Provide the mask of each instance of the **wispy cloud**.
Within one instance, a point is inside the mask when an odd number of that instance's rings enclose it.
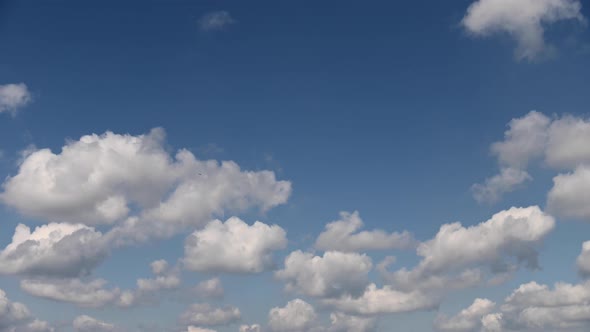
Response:
[[[225,29],[230,25],[236,23],[236,20],[231,16],[229,12],[221,10],[223,11],[215,11],[207,13],[200,18],[198,22],[201,31],[210,31],[221,30]]]

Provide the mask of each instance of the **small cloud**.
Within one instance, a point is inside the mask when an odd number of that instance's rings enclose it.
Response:
[[[586,22],[581,10],[583,4],[578,0],[521,0],[517,1],[495,0],[477,0],[470,5],[461,23],[468,32],[479,37],[486,37],[494,34],[503,33],[510,35],[517,43],[515,57],[519,60],[536,60],[543,56],[551,56],[555,49],[546,43],[544,33],[546,26],[560,21],[573,20],[580,22]]]
[[[28,104],[32,100],[31,95],[27,87],[23,82],[18,84],[12,84],[0,85],[0,113],[9,112],[15,114],[17,110],[23,107]]]
[[[222,30],[226,28],[230,25],[237,22],[231,16],[229,12],[225,11],[214,11],[206,14],[201,17],[198,22],[201,31],[209,31]]]

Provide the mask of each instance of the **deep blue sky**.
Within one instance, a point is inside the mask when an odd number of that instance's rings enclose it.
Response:
[[[509,120],[535,110],[547,113],[587,115],[589,101],[590,53],[582,46],[590,41],[588,30],[581,24],[564,22],[549,26],[544,37],[559,50],[555,58],[536,62],[518,61],[513,57],[514,41],[505,34],[473,39],[459,24],[470,1],[201,1],[0,1],[0,84],[25,82],[33,94],[33,102],[13,118],[3,114],[0,123],[0,148],[5,153],[0,162],[1,177],[17,173],[18,152],[30,144],[59,151],[66,139],[76,140],[84,134],[110,131],[138,135],[157,127],[165,128],[171,150],[187,147],[199,157],[235,161],[245,169],[270,169],[293,184],[293,193],[288,204],[250,218],[279,224],[287,230],[292,244],[308,246],[326,222],[337,219],[339,211],[359,210],[368,228],[411,231],[420,239],[432,238],[441,224],[458,220],[471,225],[485,220],[493,213],[509,206],[543,205],[552,175],[538,168],[535,182],[524,192],[510,193],[507,199],[492,205],[478,205],[471,196],[470,186],[497,171],[496,161],[489,153],[489,144],[500,139]],[[100,275],[121,285],[132,285],[138,276],[149,274],[147,264],[161,254],[171,259],[181,253],[181,236],[176,243],[147,246],[145,257],[133,259],[140,249],[126,249],[98,270]],[[204,13],[226,9],[237,22],[220,31],[199,31],[197,21]],[[46,319],[51,319],[51,302],[20,295],[15,279],[6,278],[0,284]],[[5,207],[0,239],[7,244],[17,220],[28,220]],[[228,295],[243,311],[264,319],[268,308],[248,308],[246,298]],[[572,258],[560,264],[569,268],[584,236],[578,236],[565,255]],[[413,315],[397,318],[407,326],[430,326],[430,321],[418,324]],[[265,305],[282,305],[290,296],[257,300]],[[94,315],[125,322],[126,318],[110,310]],[[573,223],[556,242],[585,227]],[[471,293],[458,305],[449,304],[456,310],[471,301]],[[571,280],[574,270],[554,274]],[[113,269],[129,265],[129,275]],[[280,294],[281,284],[268,286]],[[415,262],[415,258],[401,256],[402,261]],[[522,279],[503,289],[505,294]],[[231,293],[232,283],[227,281],[226,292]],[[590,18],[588,5],[581,12]]]

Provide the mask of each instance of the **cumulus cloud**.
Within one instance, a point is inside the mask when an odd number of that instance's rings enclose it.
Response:
[[[537,247],[546,236],[553,230],[555,223],[554,218],[546,214],[537,205],[525,208],[512,208],[496,213],[489,220],[473,226],[465,227],[459,223],[443,224],[434,238],[418,245],[417,254],[423,258],[413,270],[401,269],[385,276],[388,281],[404,290],[423,289],[433,290],[440,289],[447,289],[453,285],[452,280],[456,281],[457,286],[467,287],[478,283],[482,279],[479,270],[472,269],[482,266],[486,266],[494,273],[503,273],[511,268],[507,259],[513,258],[518,263],[523,263],[530,268],[537,268]]]
[[[222,30],[235,23],[236,23],[235,19],[231,16],[229,12],[221,10],[222,11],[216,11],[210,12],[202,16],[198,21],[199,27],[201,31],[209,31]]]
[[[0,252],[0,274],[21,274],[31,276],[41,276],[74,277],[89,274],[93,268],[103,260],[107,254],[107,249],[103,241],[102,234],[90,227],[80,224],[50,223],[50,224],[37,227],[31,232],[30,228],[20,223],[16,228],[10,244]]]
[[[551,169],[559,171],[567,170],[571,172],[559,174],[553,178],[554,184],[548,195],[547,201],[548,211],[563,217],[586,220],[590,219],[590,210],[587,203],[590,184],[590,144],[586,144],[590,139],[590,120],[568,115],[551,119],[535,110],[522,117],[511,120],[503,141],[494,143],[491,148],[492,152],[497,158],[500,165],[500,173],[488,179],[482,184],[474,184],[472,188],[474,198],[480,202],[488,202],[492,203],[498,201],[504,193],[511,192],[533,178],[527,173],[527,168],[530,162],[540,160]]]
[[[28,308],[23,304],[18,302],[14,302],[9,299],[4,291],[0,289],[0,331],[7,332],[54,332],[54,330],[47,322],[38,320],[33,318]]]
[[[448,318],[446,315],[439,315],[435,321],[434,326],[436,330],[448,332],[468,332],[473,331],[473,332],[482,330],[483,326],[482,320],[495,309],[495,303],[487,299],[480,299],[478,298],[467,308],[463,310],[456,315]],[[491,325],[488,321],[487,326]]]
[[[551,212],[564,217],[577,219],[590,220],[590,186],[590,165],[577,167],[575,171],[570,173],[557,175],[553,180],[554,184],[548,194],[547,202],[548,208]]]
[[[223,297],[224,293],[224,289],[221,282],[219,278],[212,278],[207,280],[206,280],[199,283],[194,287],[194,291],[198,297],[207,298],[218,298]]]
[[[73,320],[72,325],[75,331],[80,332],[107,332],[116,331],[116,327],[112,324],[107,323],[86,315],[82,315],[77,317]]]
[[[188,326],[187,331],[188,332],[216,332],[216,330],[215,330],[204,328],[193,326]]]
[[[331,313],[330,315],[331,325],[328,329],[329,332],[368,332],[375,331],[376,327],[376,319],[372,317],[365,317],[349,315],[342,313],[336,312],[338,313]]]
[[[99,307],[116,303],[120,300],[121,291],[117,288],[109,289],[105,288],[107,282],[102,279],[93,280],[86,282],[79,279],[23,279],[20,283],[21,289],[34,296],[64,302],[72,303],[82,307]]]
[[[585,241],[582,246],[582,250],[576,261],[578,270],[580,274],[581,275],[585,277],[590,277],[590,241]]]
[[[582,3],[578,0],[478,0],[470,5],[462,22],[463,27],[469,32],[476,36],[484,37],[499,33],[506,33],[516,40],[517,46],[515,53],[516,58],[520,60],[533,60],[546,53],[548,49],[544,36],[544,31],[547,26],[556,22],[570,20],[585,21],[581,11]]]
[[[151,263],[150,266],[154,274],[154,278],[141,278],[136,281],[137,288],[134,290],[127,290],[122,292],[116,304],[123,307],[128,307],[153,301],[157,301],[161,296],[162,291],[178,289],[182,284],[179,267],[168,268],[168,263],[164,260],[158,260]]]
[[[242,171],[235,162],[200,161],[188,150],[180,150],[173,156],[167,151],[164,140],[165,134],[162,129],[154,129],[149,134],[136,136],[115,134],[111,132],[100,135],[88,135],[67,143],[57,155],[48,149],[37,149],[29,152],[23,159],[17,174],[6,179],[0,199],[4,203],[29,216],[72,223],[117,225],[108,234],[108,238],[121,242],[146,240],[152,237],[168,237],[190,226],[201,226],[216,215],[247,210],[256,207],[265,210],[286,202],[292,187],[288,181],[277,181],[273,172],[267,171],[254,172]]]
[[[414,244],[413,237],[408,232],[396,233],[398,232],[388,233],[382,230],[364,231],[359,231],[363,226],[363,222],[358,212],[356,211],[352,213],[344,212],[340,212],[340,220],[334,221],[326,225],[325,231],[320,234],[317,239],[315,245],[317,249],[328,251],[338,251],[349,252],[373,250],[400,249],[408,248]]]
[[[438,300],[419,291],[414,291],[406,292],[397,290],[388,285],[379,288],[374,284],[369,284],[360,298],[349,295],[345,295],[339,298],[325,299],[321,301],[325,304],[332,307],[339,311],[349,314],[358,315],[373,315],[397,313],[409,312],[419,310],[427,310],[436,308]]]
[[[196,231],[185,240],[185,256],[182,261],[186,269],[194,271],[205,272],[251,273],[259,273],[272,266],[272,252],[283,248],[287,245],[286,233],[282,228],[276,225],[270,226],[257,221],[253,225],[249,225],[237,217],[233,217],[224,222],[217,220],[208,223],[204,229]]]
[[[512,168],[502,168],[499,174],[485,180],[484,184],[474,184],[472,187],[473,197],[480,203],[494,203],[500,200],[503,195],[516,189],[522,184],[532,179],[530,175],[525,171]]]
[[[295,332],[306,331],[312,328],[316,323],[317,315],[313,307],[308,303],[300,299],[295,299],[287,303],[285,307],[275,307],[270,310],[268,320],[268,325],[272,332]]]
[[[188,325],[205,326],[220,326],[238,322],[241,318],[241,314],[239,309],[231,306],[223,307],[214,307],[209,304],[203,303],[191,305],[181,316],[180,318],[182,322]]]
[[[254,325],[241,325],[239,329],[239,332],[260,332],[262,331],[261,326],[257,324],[252,324]]]
[[[346,253],[333,251],[325,252],[323,256],[315,256],[310,253],[305,253],[298,250],[286,257],[284,268],[275,273],[277,278],[286,282],[287,286],[287,290],[294,291],[310,296],[319,297],[329,297],[338,296],[344,294],[354,294],[359,295],[368,283],[368,274],[372,267],[371,259],[367,256],[356,253]]]
[[[24,83],[19,83],[17,84],[10,84],[0,85],[0,113],[6,112],[15,113],[19,109],[23,107],[28,104],[31,100],[31,95],[27,87]]]

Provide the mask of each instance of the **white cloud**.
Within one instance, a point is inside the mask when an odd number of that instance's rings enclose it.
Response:
[[[461,332],[480,331],[483,327],[482,319],[493,311],[495,307],[495,303],[487,299],[480,299],[478,298],[467,308],[458,313],[457,315],[450,317],[443,315],[439,315],[435,321],[434,326],[438,331]],[[486,319],[490,321],[490,318]],[[487,324],[491,324],[489,321]]]
[[[590,220],[590,186],[590,165],[586,166],[581,166],[571,173],[557,175],[553,180],[554,185],[548,194],[547,202],[548,210],[563,217]]]
[[[33,318],[28,308],[24,304],[17,302],[13,302],[8,298],[6,293],[0,288],[0,331],[5,332],[54,332],[54,330],[47,322],[38,320]]]
[[[582,3],[577,0],[478,0],[470,5],[461,23],[467,31],[477,36],[487,36],[498,33],[506,33],[516,40],[517,44],[515,55],[518,59],[534,60],[548,51],[544,36],[545,26],[559,21],[570,20],[585,21],[581,11]]]
[[[368,282],[368,274],[372,267],[371,259],[367,256],[356,253],[345,253],[333,251],[325,252],[323,256],[315,256],[310,253],[305,253],[298,250],[293,252],[286,257],[284,269],[277,271],[275,276],[287,283],[287,290],[299,292],[309,296],[320,297],[329,297],[338,296],[344,294],[361,294]]]
[[[480,203],[494,203],[500,200],[501,196],[505,194],[513,191],[527,181],[532,180],[531,176],[525,171],[512,168],[502,168],[499,174],[485,180],[484,184],[474,184],[472,187],[473,197]]]
[[[216,332],[216,330],[215,330],[204,328],[194,326],[190,326],[187,328],[187,332]]]
[[[17,174],[7,178],[3,185],[4,191],[0,195],[0,201],[26,215],[44,219],[91,225],[101,224],[116,225],[107,235],[109,239],[120,243],[145,240],[154,237],[168,237],[188,227],[201,226],[215,216],[232,212],[236,213],[258,207],[263,210],[285,203],[291,191],[291,184],[286,181],[277,181],[273,172],[267,171],[254,172],[242,171],[235,162],[200,161],[189,151],[180,149],[174,157],[168,153],[164,140],[165,135],[163,129],[154,129],[149,134],[136,136],[115,134],[111,132],[100,135],[88,135],[67,143],[57,155],[47,149],[33,150],[24,157]]]
[[[576,261],[578,270],[581,275],[585,277],[590,277],[590,241],[585,241],[582,246],[582,250]]]
[[[306,302],[300,299],[295,299],[287,303],[285,307],[276,307],[271,309],[269,313],[268,324],[269,328],[274,332],[296,332],[307,331],[315,325],[317,316],[313,307]]]
[[[233,19],[229,12],[225,11],[214,11],[208,13],[204,15],[198,20],[199,28],[203,31],[207,31],[222,30],[226,28],[230,25],[236,23],[235,19]]]
[[[9,328],[10,327],[22,324],[31,318],[31,314],[27,307],[23,304],[16,302],[11,302],[4,291],[0,289],[0,330]]]
[[[581,165],[590,164],[590,146],[587,141],[590,141],[590,121],[588,120],[567,115],[552,122],[548,134],[548,138],[546,150],[546,163],[550,166],[556,169],[574,169]]]
[[[218,298],[223,297],[224,293],[224,289],[221,282],[219,278],[212,278],[207,280],[206,280],[199,283],[194,287],[194,291],[198,297],[207,298]]]
[[[107,323],[86,315],[82,315],[75,318],[72,323],[74,330],[78,332],[107,332],[116,331],[116,327],[112,324]]]
[[[38,227],[32,232],[28,226],[19,224],[16,228],[10,244],[0,252],[0,274],[20,274],[36,276],[62,276],[73,277],[87,274],[107,256],[107,250],[102,238],[102,234],[89,227],[79,224],[52,223]]]
[[[238,322],[241,318],[241,314],[239,309],[231,306],[220,308],[213,307],[209,304],[203,303],[198,304],[194,304],[187,309],[181,316],[181,321],[188,325],[207,326],[215,326],[226,325]]]
[[[506,298],[501,308],[502,314],[501,325],[512,329],[549,330],[564,330],[572,328],[586,327],[590,326],[590,283],[587,281],[580,284],[572,284],[560,282],[555,284],[552,290],[546,285],[542,285],[532,282],[522,285]]]
[[[503,141],[492,144],[492,152],[498,159],[500,166],[500,173],[488,179],[482,184],[473,184],[472,189],[474,198],[480,202],[488,202],[493,203],[499,200],[503,194],[521,187],[524,182],[532,180],[526,169],[530,161],[543,160],[544,164],[550,168],[558,171],[567,170],[572,172],[560,174],[554,177],[554,185],[548,195],[548,211],[567,218],[590,219],[590,209],[587,204],[590,185],[590,144],[586,144],[590,139],[590,120],[567,115],[560,118],[551,119],[541,113],[533,111],[522,117],[514,119],[510,122]]]
[[[481,272],[473,267],[487,266],[494,273],[504,273],[511,270],[508,259],[512,258],[518,263],[523,263],[530,268],[537,268],[537,247],[544,238],[553,230],[555,223],[554,218],[546,214],[537,206],[523,208],[512,208],[496,213],[489,220],[473,226],[465,227],[459,223],[443,224],[434,238],[419,245],[417,251],[418,255],[423,257],[419,264],[412,270],[402,269],[386,275],[386,279],[397,287],[406,290],[421,289],[430,291],[447,289],[456,287],[468,287],[477,284],[482,278]]]
[[[379,288],[374,284],[369,284],[360,298],[347,295],[339,298],[325,299],[321,301],[325,304],[332,307],[339,311],[350,314],[357,315],[373,315],[399,313],[431,309],[436,307],[438,300],[419,291],[404,292],[396,290],[389,285]]]
[[[286,233],[282,228],[276,225],[270,226],[257,221],[253,225],[249,225],[237,217],[233,217],[224,222],[217,220],[208,223],[204,229],[196,231],[185,240],[185,256],[182,261],[186,269],[194,271],[205,272],[250,273],[259,273],[269,268],[272,264],[272,252],[283,248],[287,245]]]
[[[241,325],[239,329],[239,332],[260,332],[262,331],[261,326],[257,324],[252,324],[254,325]]]
[[[87,282],[77,279],[23,279],[20,283],[21,289],[30,294],[39,297],[64,302],[72,303],[82,307],[100,307],[105,305],[118,303],[120,298],[121,292],[118,288],[110,289],[105,288],[107,281],[100,279],[92,280]]]
[[[329,332],[366,332],[375,331],[376,327],[376,319],[371,317],[366,317],[347,315],[346,314],[337,312],[338,313],[331,313],[330,315],[331,325],[328,329]]]
[[[396,233],[387,233],[381,230],[365,231],[358,232],[363,226],[363,222],[358,212],[356,211],[352,213],[344,212],[340,213],[340,220],[334,221],[326,225],[326,230],[319,235],[314,246],[318,249],[328,251],[339,251],[348,252],[372,250],[401,249],[411,247],[414,243],[413,237],[408,232]]]
[[[10,84],[0,85],[0,113],[6,112],[10,112],[14,114],[17,110],[23,107],[28,104],[31,100],[31,95],[27,87],[23,82],[18,84]]]

